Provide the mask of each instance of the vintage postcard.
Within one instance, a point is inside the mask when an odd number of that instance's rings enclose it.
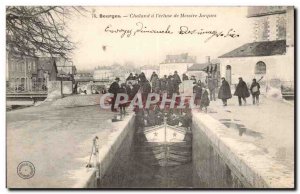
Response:
[[[43,6],[6,6],[6,153],[7,189],[34,188],[160,189],[220,189],[224,188],[239,189],[295,189],[295,107],[294,103],[295,63],[294,6],[205,7],[166,7]]]

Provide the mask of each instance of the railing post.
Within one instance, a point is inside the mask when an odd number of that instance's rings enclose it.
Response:
[[[95,138],[93,140],[92,150],[90,155],[88,165],[87,163],[86,168],[95,168],[95,181],[97,185],[100,185],[101,173],[101,166],[99,160],[99,147],[98,138],[99,140],[98,136],[95,136]],[[95,158],[95,166],[94,166],[91,164],[92,158],[93,155]]]

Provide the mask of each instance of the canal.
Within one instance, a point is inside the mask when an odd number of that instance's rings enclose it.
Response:
[[[163,167],[158,166],[147,163],[144,159],[143,153],[141,153],[142,143],[140,140],[140,135],[134,133],[132,144],[128,150],[121,149],[117,154],[117,158],[109,168],[108,172],[104,176],[100,184],[99,183],[99,188],[193,188],[193,179],[195,179],[193,172],[193,167],[192,162],[177,166]]]
[[[100,188],[175,188],[235,188],[252,187],[246,182],[245,182],[243,177],[231,164],[226,162],[219,154],[219,150],[212,145],[211,140],[202,131],[197,124],[192,121],[191,124],[191,136],[188,137],[191,150],[182,149],[177,150],[177,156],[181,155],[181,161],[183,155],[188,153],[188,157],[190,159],[178,165],[163,167],[152,161],[157,161],[157,150],[154,149],[150,151],[145,150],[145,132],[142,136],[139,130],[133,127],[123,141],[116,153],[113,160],[108,167],[104,174],[101,174],[101,181],[98,182],[97,187]],[[168,147],[168,153],[171,153]]]

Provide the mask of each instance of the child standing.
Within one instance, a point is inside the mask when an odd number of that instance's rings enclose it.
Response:
[[[208,90],[207,86],[204,86],[202,89],[202,94],[200,104],[200,108],[201,112],[203,108],[205,109],[205,113],[207,113],[207,107],[208,107],[210,102],[209,97]]]

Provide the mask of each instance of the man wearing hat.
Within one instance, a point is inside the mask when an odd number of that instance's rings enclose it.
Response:
[[[222,100],[223,104],[223,106],[227,106],[227,100],[231,98],[232,98],[232,96],[230,86],[228,82],[226,81],[224,77],[222,77],[221,80],[221,85],[219,89],[218,98]]]
[[[197,83],[197,81],[194,75],[192,75],[190,79],[191,80],[195,81],[192,83],[195,84]]]
[[[109,93],[111,93],[115,96],[112,99],[111,110],[112,112],[116,112],[118,111],[114,108],[115,104],[115,99],[116,101],[117,94],[120,89],[119,83],[120,79],[119,77],[116,77],[115,81],[111,84],[109,90],[108,89]]]
[[[177,71],[175,71],[173,76],[174,80],[174,87],[175,93],[179,94],[179,86],[181,82],[181,80],[180,76],[179,76]]]
[[[164,75],[164,77],[160,79],[160,88],[161,92],[165,93],[167,90],[167,84],[168,80],[167,75]]]
[[[217,80],[215,78],[214,79],[210,73],[207,77],[207,86],[209,90],[210,96],[210,101],[216,101],[215,93],[217,85]]]
[[[238,98],[239,106],[243,105],[242,104],[242,98],[243,100],[246,105],[246,97],[247,99],[250,95],[250,93],[248,89],[247,84],[243,81],[242,77],[239,77],[239,82],[236,87],[236,89],[234,95],[239,97]]]
[[[151,76],[150,78],[150,82],[152,82],[153,78],[157,76],[158,78],[158,76],[155,71],[154,71]]]

